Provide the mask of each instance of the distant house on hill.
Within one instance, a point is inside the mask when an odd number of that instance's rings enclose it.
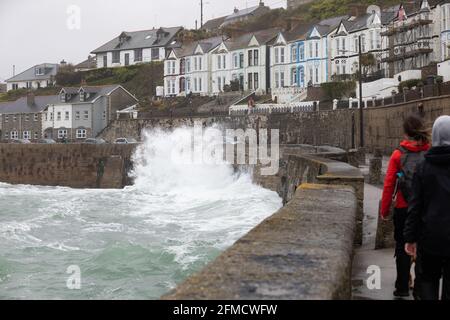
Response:
[[[77,71],[86,71],[91,70],[97,68],[97,60],[96,56],[89,56],[86,60],[74,66],[76,72]]]
[[[170,28],[163,28],[130,32],[123,32],[117,37],[91,52],[96,55],[97,64],[97,68],[108,67],[115,67],[126,66],[145,62],[162,61],[166,58],[166,50],[175,45],[175,37],[182,29],[182,27],[174,27]]]
[[[33,92],[15,101],[0,103],[0,118],[2,130],[1,140],[22,139],[36,140],[41,138],[66,139],[73,141],[81,141],[87,138],[96,137],[112,120],[116,119],[117,112],[135,105],[138,103],[137,99],[120,85],[111,85],[107,86],[96,86],[70,87],[61,89],[59,95],[45,96],[35,96]]]
[[[259,5],[251,7],[245,9],[241,9],[235,8],[232,14],[210,20],[205,23],[202,28],[207,31],[216,31],[226,26],[240,21],[244,21],[254,17],[257,17],[269,12],[271,10],[269,6],[265,6],[264,2],[261,0]]]
[[[36,89],[45,87],[53,85],[55,81],[54,79],[57,73],[60,66],[59,64],[44,63],[42,64],[36,65],[11,78],[6,80],[7,86],[7,91],[20,89],[23,88],[32,89]]]

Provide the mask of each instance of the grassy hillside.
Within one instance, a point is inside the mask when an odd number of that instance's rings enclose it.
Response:
[[[163,86],[163,63],[146,63],[143,64],[117,68],[103,68],[80,72],[75,72],[73,66],[70,65],[61,69],[56,78],[56,87],[43,88],[35,90],[35,95],[53,95],[58,93],[62,86],[80,86],[83,81],[86,85],[97,86],[115,84],[121,84],[138,98],[144,105],[149,102],[156,92],[156,86]],[[0,102],[5,101],[13,101],[27,94],[27,89],[19,89],[0,95]]]
[[[231,25],[225,29],[225,32],[230,35],[237,31],[244,32],[250,32],[269,28],[273,27],[288,28],[290,23],[313,23],[325,19],[343,15],[350,14],[353,6],[360,6],[364,11],[370,5],[375,4],[383,8],[389,7],[401,3],[401,0],[316,0],[311,3],[306,4],[292,10],[287,10],[282,8],[272,10],[268,13],[262,16],[249,20]]]

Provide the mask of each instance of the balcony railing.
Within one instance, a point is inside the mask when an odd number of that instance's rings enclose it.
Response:
[[[428,19],[424,19],[420,18],[418,19],[412,20],[411,22],[407,22],[393,27],[389,27],[388,30],[385,31],[381,33],[381,36],[391,36],[397,33],[405,32],[416,28],[420,26],[432,24],[434,20]]]

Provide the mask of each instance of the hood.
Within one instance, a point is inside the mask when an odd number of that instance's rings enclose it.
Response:
[[[433,147],[448,146],[450,146],[450,116],[441,116],[434,122],[432,137]]]
[[[450,165],[450,146],[440,146],[438,147],[433,147],[425,156],[426,161],[427,161],[434,164],[443,165]]]
[[[427,151],[431,148],[430,147],[429,143],[424,143],[426,144],[416,141],[409,140],[405,140],[401,142],[400,145],[401,146],[408,150],[412,152],[416,152]]]

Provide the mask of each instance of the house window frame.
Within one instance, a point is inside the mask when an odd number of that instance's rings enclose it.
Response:
[[[31,131],[27,130],[25,131],[23,131],[22,134],[23,139],[30,140],[31,138]]]
[[[76,131],[76,138],[79,139],[86,139],[87,135],[87,130],[84,128],[78,128]]]
[[[112,63],[120,63],[120,51],[112,51]]]

